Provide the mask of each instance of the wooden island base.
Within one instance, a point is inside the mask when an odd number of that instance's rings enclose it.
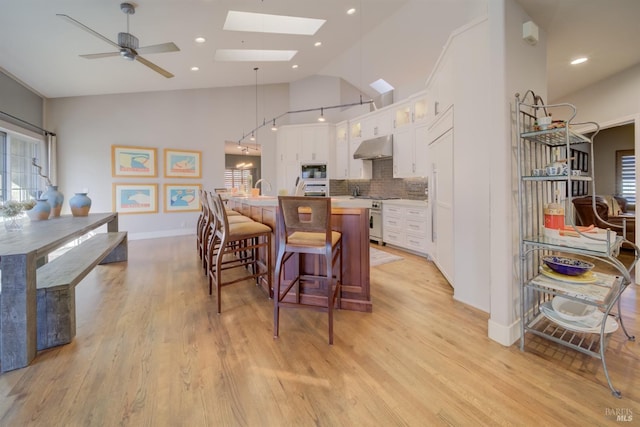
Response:
[[[333,229],[342,233],[343,249],[342,286],[340,305],[339,309],[366,312],[372,312],[372,304],[370,294],[369,233],[369,222],[368,207],[362,207],[362,204],[342,199],[334,203],[332,199],[332,221]],[[274,271],[277,249],[278,226],[276,221],[277,203],[277,198],[271,197],[241,198],[242,197],[228,199],[228,206],[246,216],[250,217],[254,220],[267,225],[274,230],[272,241],[272,256]],[[326,304],[326,290],[321,282],[306,282],[301,285],[301,299],[303,303],[321,305]],[[308,257],[304,262],[305,273],[312,273],[322,267],[314,257]],[[293,256],[285,265],[284,270],[285,279],[292,277],[297,265]],[[261,284],[265,292],[272,296],[272,290],[264,280]],[[263,253],[260,258],[266,259]]]

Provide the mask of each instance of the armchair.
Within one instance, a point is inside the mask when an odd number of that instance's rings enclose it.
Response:
[[[588,226],[593,224],[597,227],[606,229],[610,228],[620,235],[623,235],[622,225],[624,220],[626,220],[626,239],[635,244],[635,214],[627,211],[627,200],[618,196],[613,196],[619,207],[620,211],[617,215],[609,215],[609,206],[605,198],[601,196],[595,196],[595,207],[599,218],[596,216],[592,206],[592,196],[577,197],[572,200],[576,216],[576,225]],[[603,221],[613,224],[613,226],[604,223]]]

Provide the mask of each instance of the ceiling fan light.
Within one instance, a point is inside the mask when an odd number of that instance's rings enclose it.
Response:
[[[130,61],[132,61],[134,60],[136,55],[129,49],[121,49],[120,54],[122,57]]]

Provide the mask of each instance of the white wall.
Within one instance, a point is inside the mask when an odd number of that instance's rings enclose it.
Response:
[[[63,98],[47,100],[46,127],[58,134],[58,184],[67,201],[78,189],[88,188],[93,202],[92,212],[112,211],[112,182],[160,183],[159,213],[153,214],[120,215],[120,229],[130,231],[131,239],[193,233],[198,213],[163,213],[162,183],[201,183],[206,190],[224,186],[224,140],[238,141],[242,135],[255,127],[255,87],[242,87]],[[158,149],[158,178],[111,178],[111,144],[154,147]],[[162,150],[166,148],[182,149],[202,151],[202,180],[164,179]],[[288,84],[262,86],[258,105],[260,124],[263,117],[273,117],[289,109]],[[263,147],[263,177],[275,183],[275,134],[267,126],[258,132],[258,141]],[[66,201],[63,213],[70,211]]]
[[[574,104],[577,108],[576,122],[589,121],[595,121],[601,124],[638,114],[640,110],[640,64],[630,68],[597,83],[585,89],[554,100],[553,102],[566,102]]]
[[[539,42],[533,47],[522,40],[522,24],[530,19],[515,0],[494,0],[489,2],[490,41],[491,47],[491,72],[492,90],[488,106],[493,110],[491,126],[495,131],[492,138],[486,142],[490,153],[491,219],[490,245],[491,249],[491,315],[488,326],[490,338],[504,345],[510,345],[520,336],[519,319],[519,285],[517,273],[519,247],[517,243],[518,234],[517,189],[515,152],[516,136],[514,130],[515,93],[523,94],[529,89],[542,96],[546,97],[546,35],[541,30]]]
[[[403,82],[389,81],[395,88],[395,98],[397,102],[423,89],[426,78],[435,64],[448,37],[453,30],[486,13],[487,0],[411,0],[394,14],[368,33],[362,36],[360,43],[347,50],[321,70],[318,74],[341,76],[347,81],[364,91],[370,89],[368,93],[370,97],[376,96],[375,90],[368,88],[370,83],[389,74],[387,70],[403,67]],[[410,64],[403,58],[414,57]],[[366,14],[367,1],[362,12]]]
[[[487,166],[491,161],[487,145],[491,143],[492,135],[490,126],[492,110],[484,106],[488,99],[491,87],[487,84],[490,76],[488,20],[483,19],[455,35],[451,40],[446,53],[452,55],[454,121],[454,142],[453,146],[454,166],[454,257],[455,281],[454,298],[488,312],[490,311],[490,253],[488,246],[490,235],[490,189]]]
[[[11,115],[36,126],[42,127],[43,122],[43,98],[38,95],[9,76],[0,71],[0,111]],[[0,115],[0,120],[13,121],[6,116]],[[21,122],[15,122],[23,126],[25,125]]]
[[[616,151],[621,150],[634,150],[634,128],[633,124],[623,125],[601,130],[599,134],[594,138],[593,145],[593,151],[595,167],[595,188],[598,195],[619,194],[616,190]]]
[[[311,109],[319,107],[326,107],[341,104],[341,79],[334,77],[316,75],[290,83],[290,111]],[[287,121],[291,124],[315,123],[320,115],[320,111],[313,112],[290,114]],[[332,109],[322,112],[328,122],[338,122],[340,119],[340,113],[339,109]]]

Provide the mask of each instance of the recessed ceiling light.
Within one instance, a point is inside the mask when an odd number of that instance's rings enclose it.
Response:
[[[224,30],[237,31],[244,31],[264,33],[290,34],[303,35],[314,35],[327,20],[319,19],[266,14],[234,11],[229,11],[224,24]]]
[[[298,67],[298,65],[297,64],[293,64],[292,67],[292,69],[297,69]]]
[[[203,43],[207,40],[203,37],[196,37],[195,40],[196,43]]]
[[[379,93],[382,94],[389,92],[395,88],[383,79],[381,78],[374,82],[369,85]]]
[[[570,64],[572,65],[576,65],[581,64],[588,61],[588,58],[586,57],[581,57],[571,61]]]
[[[256,62],[265,61],[289,61],[296,55],[297,51],[295,50],[261,50],[239,49],[219,49],[215,52],[214,59],[216,61],[251,61]]]
[[[318,47],[322,45],[322,42],[318,41],[319,42],[315,42],[314,45],[316,47]]]
[[[355,8],[352,8],[348,9],[346,13],[349,15],[351,15],[355,14],[356,10]]]
[[[199,67],[195,66],[193,66],[192,68],[191,66],[191,71],[199,71]]]

